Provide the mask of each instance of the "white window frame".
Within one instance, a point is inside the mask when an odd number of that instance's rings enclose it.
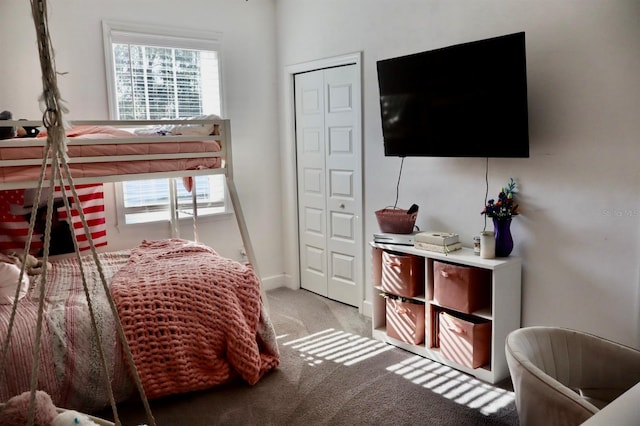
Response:
[[[104,20],[102,24],[109,111],[110,119],[114,120],[118,119],[118,105],[114,70],[113,43],[130,43],[151,46],[201,50],[214,50],[218,52],[218,71],[219,81],[220,115],[224,117],[224,94],[222,81],[221,56],[221,45],[222,33],[211,31],[196,31],[162,26],[162,27],[144,24],[118,21],[110,21]],[[191,218],[191,215],[184,215],[177,211],[175,198],[169,201],[169,219],[149,220],[127,224],[124,205],[123,186],[122,182],[116,182],[114,188],[118,224],[130,226],[161,222],[169,222],[171,216],[175,215],[179,220]],[[224,184],[224,207],[220,212],[204,214],[198,210],[198,218],[223,215],[231,213],[231,205],[226,184]],[[177,178],[168,178],[170,188],[173,184],[172,180]],[[170,190],[171,197],[173,198],[174,191]],[[218,175],[224,180],[223,175]]]
[[[175,218],[179,220],[193,220],[193,204],[184,203],[180,205],[177,204],[177,186],[182,185],[181,178],[169,178],[168,196],[170,197],[168,203],[168,209],[164,210],[155,210],[151,207],[147,210],[143,207],[125,209],[124,192],[122,188],[123,182],[114,182],[114,192],[117,209],[117,216],[118,224],[128,226],[150,224],[160,222],[170,222],[172,213],[175,214]],[[231,201],[225,184],[223,180],[224,188],[223,200],[219,205],[215,205],[206,206],[204,202],[197,205],[197,216],[198,220],[232,213],[231,207]],[[134,216],[129,220],[125,215],[135,215],[138,214],[146,214],[148,218],[138,219]],[[224,180],[224,175],[220,174],[213,175],[203,175],[206,177],[219,177]],[[196,192],[198,191],[198,186],[194,183]],[[154,214],[157,218],[153,219]]]

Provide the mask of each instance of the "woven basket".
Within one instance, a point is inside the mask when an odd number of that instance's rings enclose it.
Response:
[[[417,216],[417,212],[411,214],[407,214],[407,210],[388,208],[383,209],[375,212],[379,226],[382,232],[398,234],[409,234],[413,232]]]

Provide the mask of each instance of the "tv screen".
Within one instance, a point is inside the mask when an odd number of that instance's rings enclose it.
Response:
[[[492,157],[529,157],[525,37],[524,32],[512,34],[379,61],[377,65],[385,156]]]

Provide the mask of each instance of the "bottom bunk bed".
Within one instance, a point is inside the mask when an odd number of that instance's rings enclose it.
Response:
[[[260,281],[251,267],[223,257],[205,245],[180,239],[144,241],[136,248],[124,251],[98,253],[99,263],[89,256],[59,259],[52,262],[46,278],[38,384],[38,388],[48,393],[57,407],[92,413],[110,404],[98,344],[93,334],[81,270],[91,279],[87,286],[95,315],[116,403],[134,397],[136,391],[116,328],[109,300],[102,286],[98,265],[100,265],[119,316],[142,384],[149,399],[208,388],[235,380],[254,384],[265,374],[279,365],[279,354],[274,331],[261,297]],[[3,378],[0,384],[0,402],[30,389],[31,364],[38,313],[40,275],[30,277],[24,297],[19,300]],[[0,306],[0,335],[4,348],[12,305],[5,301]],[[14,289],[18,279],[3,274]]]

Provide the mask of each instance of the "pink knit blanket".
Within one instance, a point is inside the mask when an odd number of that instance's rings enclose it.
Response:
[[[279,355],[273,329],[263,309],[260,294],[260,283],[252,268],[218,255],[213,249],[199,244],[178,239],[146,241],[131,251],[128,263],[115,274],[110,288],[139,374],[147,397],[151,398],[208,388],[229,381],[238,375],[248,383],[255,384],[266,372],[279,365]]]

